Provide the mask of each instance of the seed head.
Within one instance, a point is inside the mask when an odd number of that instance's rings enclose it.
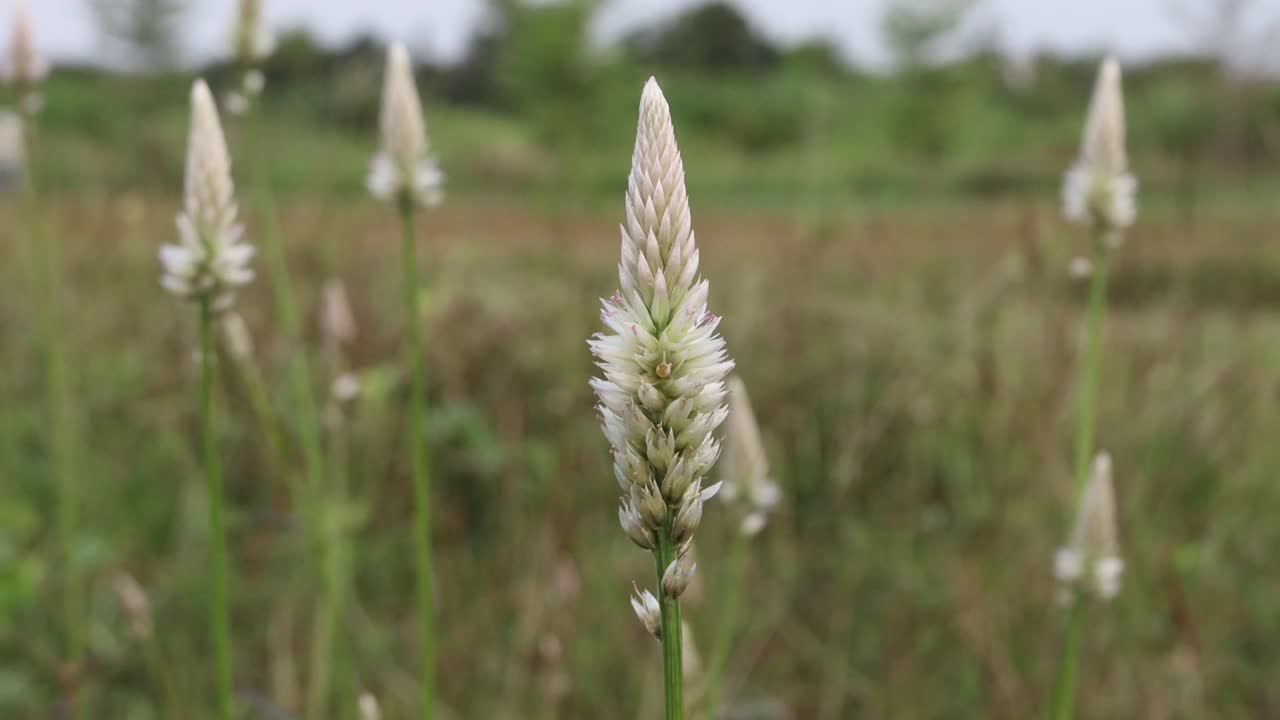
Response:
[[[239,0],[236,17],[232,27],[231,40],[233,60],[243,65],[255,65],[265,60],[275,51],[275,41],[263,17],[262,0]]]
[[[1101,67],[1091,102],[1079,159],[1068,173],[1064,185],[1064,211],[1069,220],[1107,231],[1111,236],[1118,237],[1118,232],[1132,224],[1136,215],[1135,196],[1137,183],[1129,172],[1125,143],[1125,119],[1120,65],[1114,58],[1108,58]]]
[[[33,28],[28,3],[24,0],[18,0],[11,28],[9,47],[3,69],[5,81],[14,86],[20,96],[35,91],[35,87],[47,76],[48,66],[36,49]]]
[[[235,290],[252,281],[253,273],[248,264],[254,253],[253,247],[244,242],[242,227],[238,224],[230,158],[213,98],[203,80],[198,80],[193,87],[191,121],[186,168],[184,210],[178,217],[179,243],[161,247],[160,257],[164,270],[161,284],[173,294],[192,299],[209,298],[215,309],[225,310],[232,305]]]
[[[635,613],[647,631],[657,639],[661,640],[661,612],[659,604],[654,595],[647,590],[641,590],[636,586],[635,593],[631,598],[631,604]]]
[[[370,192],[379,199],[433,206],[442,200],[443,176],[429,150],[426,128],[409,54],[403,45],[397,43],[389,48],[384,79],[380,120],[380,149],[373,159],[371,172],[367,182]]]
[[[1075,525],[1068,546],[1059,550],[1055,558],[1055,575],[1060,582],[1070,586],[1080,586],[1104,600],[1112,598],[1119,592],[1123,566],[1119,551],[1114,491],[1110,456],[1100,452],[1096,457],[1078,509]]]

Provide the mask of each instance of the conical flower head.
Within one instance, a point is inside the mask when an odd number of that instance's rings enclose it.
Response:
[[[1081,583],[1086,589],[1104,600],[1114,597],[1119,591],[1123,565],[1119,550],[1114,490],[1110,455],[1101,452],[1095,459],[1077,513],[1075,525],[1067,547],[1059,550],[1055,563],[1055,573],[1059,580],[1067,584]]]
[[[191,120],[186,166],[184,208],[178,218],[179,244],[162,246],[160,256],[165,272],[161,282],[165,288],[180,296],[196,299],[208,298],[217,310],[230,307],[235,289],[247,284],[254,276],[248,265],[254,253],[253,248],[242,241],[242,229],[238,222],[231,171],[231,161],[213,97],[202,79],[193,85],[191,100]]]
[[[781,499],[781,492],[771,476],[765,448],[745,384],[738,376],[729,379],[729,413],[724,464],[721,471],[724,487],[721,492],[727,502],[739,504],[746,510],[740,529],[747,535],[754,534],[763,528],[767,515]]]
[[[404,46],[397,43],[389,48],[383,86],[380,116],[380,149],[374,158],[368,184],[371,193],[380,199],[416,202],[426,206],[438,204],[441,199],[443,176],[430,153],[419,95],[416,87],[411,60]]]
[[[7,82],[15,86],[20,94],[26,94],[42,81],[47,74],[48,67],[37,51],[29,7],[26,0],[19,0],[13,19],[7,56],[4,66],[4,77]]]
[[[1108,58],[1100,69],[1090,106],[1079,159],[1067,176],[1064,188],[1064,206],[1067,217],[1074,221],[1112,231],[1120,230],[1132,224],[1136,215],[1135,201],[1136,181],[1129,172],[1125,141],[1125,118],[1120,65],[1114,58]]]
[[[251,65],[262,62],[274,52],[275,41],[263,18],[262,0],[239,0],[236,17],[232,29],[232,53],[235,60],[244,65]]]
[[[655,487],[670,510],[661,516],[679,520],[681,540],[686,542],[701,518],[702,504],[715,490],[701,490],[702,481],[718,457],[720,448],[712,433],[726,418],[724,379],[733,366],[716,331],[720,319],[707,311],[708,284],[697,276],[699,258],[692,229],[683,168],[667,103],[655,80],[644,87],[621,233],[620,291],[603,303],[602,319],[607,328],[588,342],[604,375],[591,383],[598,397],[604,432],[612,447],[615,475],[626,495],[620,519],[631,538],[649,539],[635,525],[646,523],[652,532],[667,531],[654,525],[658,513],[640,512],[640,500]]]

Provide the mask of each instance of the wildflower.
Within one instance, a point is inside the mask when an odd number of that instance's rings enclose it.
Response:
[[[646,630],[656,638],[661,640],[661,612],[659,604],[654,595],[647,590],[641,590],[637,587],[631,601],[633,609]]]
[[[1136,215],[1135,197],[1137,182],[1129,172],[1125,144],[1125,124],[1120,65],[1111,57],[1103,63],[1097,80],[1084,133],[1080,157],[1066,176],[1063,193],[1065,215],[1072,221],[1103,230],[1112,242],[1118,241],[1118,232],[1132,224]]]
[[[253,273],[248,264],[254,253],[253,247],[244,242],[242,228],[237,222],[237,209],[233,195],[234,189],[230,170],[231,162],[214,101],[205,82],[199,79],[193,86],[191,101],[192,109],[186,170],[184,208],[177,220],[179,243],[161,247],[160,257],[164,270],[162,285],[175,295],[193,299],[210,298],[215,309],[224,310],[231,306],[235,290],[251,281]]]
[[[353,313],[344,284],[335,277],[325,281],[322,291],[321,316],[321,329],[326,341],[334,346],[350,344],[356,337],[356,325]]]
[[[605,434],[612,448],[615,475],[624,494],[619,514],[624,531],[643,549],[657,549],[664,539],[687,547],[701,519],[704,502],[714,495],[719,485],[704,489],[701,484],[720,453],[712,432],[727,418],[725,377],[733,366],[716,331],[720,319],[706,311],[708,283],[698,277],[699,256],[691,223],[683,169],[668,105],[656,81],[650,78],[641,98],[637,136],[626,198],[626,216],[621,228],[620,291],[603,303],[602,319],[608,332],[596,334],[588,343],[604,376],[592,380]],[[694,570],[686,552],[662,578],[662,593],[672,598],[680,596]],[[667,508],[653,506],[655,497]]]
[[[738,376],[729,379],[729,413],[724,464],[722,468],[723,486],[722,494],[726,501],[740,506],[744,512],[739,530],[745,535],[754,535],[761,531],[767,522],[767,515],[781,500],[781,491],[771,477],[765,449],[745,385]]]
[[[228,350],[233,357],[241,361],[248,361],[252,356],[254,347],[251,333],[246,322],[239,313],[232,311],[226,314],[222,322],[223,332]]]
[[[380,199],[407,203],[416,202],[424,206],[434,206],[442,200],[442,188],[444,177],[429,150],[425,123],[408,53],[402,44],[395,44],[389,49],[383,89],[380,119],[381,148],[374,157],[367,184],[371,194]]]
[[[231,35],[232,55],[237,62],[246,66],[257,64],[267,59],[275,51],[275,41],[263,18],[261,0],[240,0]]]
[[[148,596],[139,583],[129,573],[121,572],[114,578],[113,587],[129,625],[130,631],[137,640],[146,640],[151,636],[153,629]]]
[[[0,191],[18,183],[21,178],[25,161],[24,124],[21,116],[17,113],[10,111],[0,111]]]
[[[32,90],[47,76],[48,66],[36,49],[29,7],[25,0],[19,0],[13,20],[8,53],[3,71],[5,81],[15,86],[21,95]]]
[[[1119,592],[1123,566],[1119,553],[1111,459],[1107,453],[1099,453],[1096,457],[1077,512],[1076,522],[1068,545],[1057,552],[1055,559],[1055,577],[1066,586],[1080,586],[1104,600],[1112,598]]]
[[[379,704],[375,696],[368,692],[362,692],[358,698],[359,720],[381,720],[382,717]]]

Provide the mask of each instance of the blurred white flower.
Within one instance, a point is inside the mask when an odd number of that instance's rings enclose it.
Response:
[[[266,80],[264,73],[260,70],[256,69],[251,69],[245,73],[243,80],[243,89],[247,95],[256,97],[262,93],[265,88]]]
[[[231,33],[232,55],[235,60],[244,65],[251,65],[259,63],[268,58],[275,50],[275,38],[267,27],[263,16],[261,0],[240,0]]]
[[[249,108],[249,102],[245,95],[236,91],[232,91],[226,94],[224,102],[224,106],[227,112],[234,116],[242,116],[246,114]]]
[[[232,357],[243,361],[252,358],[254,346],[251,333],[246,322],[238,312],[231,311],[226,314],[222,321],[224,338]]]
[[[766,451],[745,384],[738,376],[729,378],[729,408],[728,427],[725,442],[725,456],[721,471],[723,482],[722,495],[727,502],[741,506],[744,512],[740,530],[746,535],[755,535],[763,529],[767,521],[767,515],[781,500],[781,491],[770,475]]]
[[[443,175],[429,149],[425,123],[410,58],[404,46],[397,43],[389,48],[384,78],[380,119],[380,149],[374,157],[367,183],[370,192],[379,199],[401,202],[416,202],[424,206],[434,206],[442,200]]]
[[[620,291],[603,303],[602,320],[608,329],[588,341],[604,377],[591,380],[606,435],[612,448],[615,475],[624,495],[619,515],[625,531],[640,547],[652,549],[653,539],[670,530],[670,541],[687,544],[701,520],[703,503],[714,494],[716,487],[702,489],[702,483],[720,453],[712,432],[727,418],[725,377],[732,368],[723,339],[715,333],[720,319],[707,311],[708,283],[698,278],[699,255],[692,228],[683,167],[667,102],[655,80],[650,79],[644,88],[621,233]],[[679,597],[694,570],[691,561],[677,561],[666,569],[661,591],[669,597]]]
[[[1101,229],[1112,235],[1132,224],[1136,216],[1135,196],[1138,182],[1129,172],[1125,143],[1125,119],[1120,66],[1114,58],[1108,58],[1101,67],[1091,102],[1079,159],[1066,175],[1063,192],[1064,214],[1072,221]]]
[[[18,184],[23,172],[25,151],[24,132],[24,124],[20,114],[6,110],[0,112],[0,190]]]
[[[355,319],[344,284],[338,278],[331,278],[323,284],[321,300],[321,327],[322,333],[327,342],[334,346],[350,344],[355,339],[357,332]]]
[[[1120,558],[1111,459],[1107,453],[1099,453],[1094,461],[1091,473],[1081,498],[1073,531],[1067,546],[1057,552],[1054,563],[1055,577],[1066,586],[1078,586],[1104,600],[1112,598],[1119,592],[1124,561]]]
[[[191,120],[186,167],[184,208],[177,220],[179,243],[161,247],[160,257],[164,270],[162,285],[175,295],[195,299],[210,299],[215,309],[225,310],[233,303],[234,291],[252,281],[253,273],[248,266],[254,252],[253,247],[244,242],[242,228],[237,222],[237,207],[234,199],[230,157],[213,98],[203,80],[197,80],[193,87],[191,99]]]
[[[33,28],[29,8],[26,0],[18,0],[12,24],[6,59],[1,68],[5,81],[15,86],[21,96],[31,91],[47,76],[48,66],[36,49]]]
[[[372,694],[366,691],[361,693],[358,698],[358,702],[359,720],[381,720],[382,715],[378,701]]]
[[[347,372],[339,375],[334,379],[331,390],[334,399],[341,403],[349,402],[355,399],[359,396],[361,389],[361,384],[359,378],[355,374]]]
[[[1087,258],[1081,256],[1077,256],[1071,259],[1068,268],[1068,274],[1071,279],[1078,280],[1088,279],[1092,275],[1093,269],[1092,262]]]

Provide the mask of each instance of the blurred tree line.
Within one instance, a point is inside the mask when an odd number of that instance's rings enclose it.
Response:
[[[1098,57],[1009,57],[1001,48],[998,25],[983,13],[983,0],[893,0],[881,18],[881,33],[892,62],[888,70],[858,68],[828,40],[783,46],[773,41],[730,1],[710,0],[602,45],[594,27],[608,0],[491,0],[460,62],[419,66],[419,81],[429,101],[512,120],[544,155],[570,162],[629,144],[637,89],[649,74],[659,75],[680,116],[682,132],[702,134],[698,141],[730,153],[777,156],[821,166],[857,167],[858,177],[835,180],[883,187],[903,175],[959,177],[964,189],[981,193],[1027,186],[1031,177],[1048,189],[1074,152]],[[1131,120],[1131,147],[1144,176],[1175,186],[1192,202],[1198,176],[1271,169],[1280,148],[1280,91],[1270,76],[1243,71],[1234,37],[1256,26],[1241,10],[1250,0],[1202,0],[1188,30],[1208,37],[1198,54],[1127,68],[1126,84]],[[273,88],[265,100],[276,109],[320,126],[365,131],[376,119],[383,50],[379,39],[366,35],[338,48],[326,48],[304,30],[285,31],[265,69]],[[171,67],[185,0],[85,0],[95,5],[104,33],[130,50],[130,67]],[[219,65],[203,69],[215,82],[231,80],[232,67]],[[63,104],[67,112],[89,107]]]

